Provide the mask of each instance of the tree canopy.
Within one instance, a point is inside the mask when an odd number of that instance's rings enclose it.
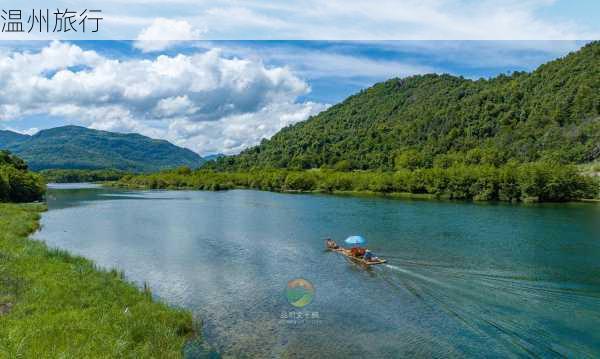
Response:
[[[0,202],[30,202],[37,201],[42,199],[46,189],[45,183],[40,175],[29,172],[27,165],[22,159],[12,154],[8,151],[2,150],[0,153]]]

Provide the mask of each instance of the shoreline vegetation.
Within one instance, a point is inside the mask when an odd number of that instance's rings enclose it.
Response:
[[[102,169],[98,170],[76,169],[50,169],[41,171],[39,173],[47,183],[68,183],[99,182],[114,181],[118,180],[126,175],[132,173],[115,169]]]
[[[41,201],[46,191],[46,185],[41,175],[29,171],[27,163],[18,157],[5,150],[0,150],[0,202],[30,202]]]
[[[204,169],[193,171],[186,167],[150,174],[126,175],[117,181],[106,183],[114,187],[145,189],[188,189],[216,191],[241,188],[283,192],[310,192],[348,194],[381,194],[395,197],[484,201],[529,202],[560,202],[599,199],[600,181],[595,177],[581,174],[576,166],[542,162],[524,164],[510,163],[498,167],[487,165],[463,165],[410,170],[404,169],[392,172],[370,171],[359,171],[345,172],[326,169],[316,169],[300,171],[279,169],[253,170],[242,172],[221,172]]]
[[[0,357],[138,357],[152,358],[181,357],[184,350],[203,350],[199,330],[195,329],[191,313],[182,309],[173,308],[154,300],[148,285],[140,289],[125,280],[122,271],[100,269],[91,261],[59,249],[48,248],[43,242],[28,238],[39,226],[40,213],[47,209],[44,204],[20,204],[0,203]]]

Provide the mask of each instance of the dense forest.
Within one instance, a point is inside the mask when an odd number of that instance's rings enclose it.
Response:
[[[28,166],[22,159],[12,154],[8,151],[0,151],[0,202],[29,202],[38,201],[42,199],[46,189],[45,184],[41,176],[37,174],[28,171]]]
[[[125,187],[157,189],[175,189],[182,188],[206,190],[223,190],[237,188],[251,188],[275,191],[323,192],[327,193],[344,192],[370,192],[386,194],[410,193],[435,198],[487,201],[564,201],[597,197],[599,190],[598,182],[594,178],[584,175],[574,166],[540,162],[523,164],[512,162],[498,167],[488,165],[460,164],[445,168],[436,168],[382,172],[366,171],[344,172],[322,169],[299,171],[277,169],[236,172],[217,172],[209,170],[201,170],[193,171],[185,167],[160,173],[122,177],[115,185]]]
[[[500,166],[512,160],[522,163],[540,161],[563,163],[585,163],[600,157],[600,42],[593,42],[574,53],[541,66],[532,73],[516,72],[512,74],[474,81],[460,77],[436,74],[389,80],[362,91],[339,104],[306,121],[285,128],[268,140],[235,156],[221,158],[207,166],[216,170],[246,170],[254,168],[286,168],[291,169],[330,168],[342,171],[353,170],[391,170],[447,167],[458,159],[464,159],[471,164]]]
[[[32,136],[23,135],[8,131],[0,131],[0,149],[7,149],[24,159],[32,170],[37,171],[47,169],[116,169],[124,171],[143,172],[157,171],[180,166],[198,167],[203,163],[203,159],[193,151],[176,146],[167,141],[153,139],[137,134],[125,134],[102,131],[76,126],[63,126],[40,131]]]
[[[52,169],[48,170],[44,170],[39,172],[42,177],[44,178],[47,183],[74,183],[93,182],[116,181],[128,174],[127,172],[113,169],[90,170],[74,169]]]

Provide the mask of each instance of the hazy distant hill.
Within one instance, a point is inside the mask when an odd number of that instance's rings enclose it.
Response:
[[[29,136],[14,132],[10,131],[2,130],[0,130],[0,148],[2,148],[10,146],[15,143],[20,142],[27,140]]]
[[[226,157],[226,155],[220,153],[218,154],[214,154],[205,156],[202,158],[206,161],[214,161],[220,159],[218,158]]]
[[[0,131],[0,149],[7,149],[26,160],[31,169],[38,170],[58,168],[65,169],[96,169],[111,168],[130,171],[154,171],[181,166],[197,167],[203,163],[203,159],[193,151],[176,146],[167,141],[153,139],[137,134],[125,134],[94,130],[77,126],[64,126],[41,131],[32,136],[23,135],[8,131]]]
[[[436,165],[443,166],[454,161],[500,165],[508,161],[527,162],[541,160],[552,160],[564,163],[581,163],[590,161],[600,156],[600,42],[594,42],[563,58],[544,64],[532,73],[521,72],[477,81],[449,75],[427,75],[391,80],[378,84],[355,95],[306,121],[285,128],[268,140],[235,156],[219,159],[214,167],[226,170],[266,167],[306,169],[324,166],[346,169],[381,169],[430,167]]]

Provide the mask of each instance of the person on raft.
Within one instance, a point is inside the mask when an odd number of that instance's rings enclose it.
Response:
[[[373,255],[373,253],[369,250],[365,248],[360,247],[356,247],[351,249],[351,253],[354,257],[361,258],[366,261],[369,262],[377,260],[377,257]]]
[[[331,249],[338,249],[339,247],[335,241],[331,239],[327,239],[326,242],[326,246]]]
[[[366,249],[361,247],[355,247],[350,250],[351,255],[358,258],[363,257],[366,251]]]

